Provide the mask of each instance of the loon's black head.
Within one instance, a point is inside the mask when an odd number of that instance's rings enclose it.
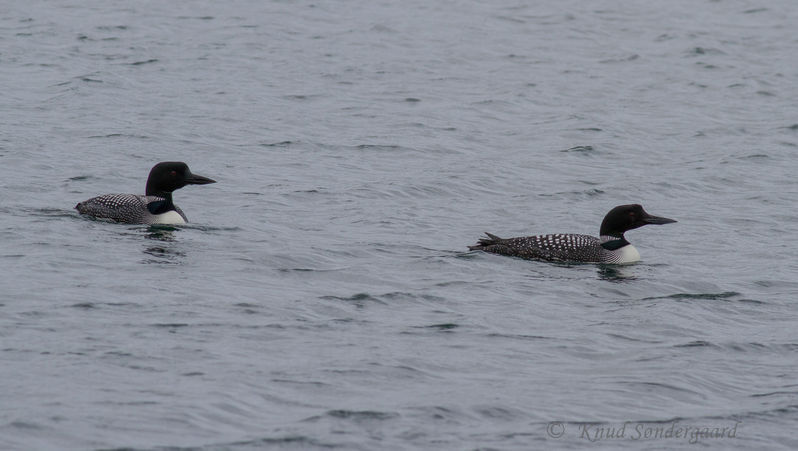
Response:
[[[602,221],[600,232],[601,236],[623,237],[624,232],[649,224],[664,224],[678,222],[668,218],[649,215],[640,204],[631,204],[618,206],[609,211]]]
[[[186,164],[182,162],[162,162],[157,164],[152,168],[148,177],[146,188],[146,194],[164,197],[176,190],[190,184],[196,184],[200,185],[214,183],[216,181],[200,175],[192,174],[190,170]]]

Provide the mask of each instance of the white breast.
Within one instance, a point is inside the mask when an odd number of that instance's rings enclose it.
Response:
[[[173,210],[164,213],[153,216],[152,224],[182,224],[187,223],[180,214]]]
[[[632,263],[636,262],[640,260],[640,255],[636,248],[630,244],[629,244],[616,250],[618,259],[616,263],[623,264],[628,263]]]

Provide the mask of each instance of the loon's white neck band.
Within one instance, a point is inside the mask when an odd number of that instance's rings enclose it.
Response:
[[[185,224],[186,222],[183,218],[178,212],[174,210],[167,211],[169,212],[156,215],[153,215],[153,220],[152,224]]]

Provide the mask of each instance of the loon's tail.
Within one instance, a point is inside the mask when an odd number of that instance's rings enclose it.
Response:
[[[488,246],[499,244],[503,239],[495,235],[485,232],[487,238],[481,238],[478,240],[478,244],[473,246],[469,246],[469,250],[484,250]]]

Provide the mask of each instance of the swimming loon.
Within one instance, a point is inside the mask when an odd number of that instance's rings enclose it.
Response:
[[[147,180],[145,196],[129,194],[108,194],[92,198],[79,203],[75,207],[80,214],[131,224],[180,224],[188,222],[187,218],[180,208],[173,204],[172,192],[189,184],[194,184],[198,185],[216,183],[212,179],[192,173],[184,162],[162,162],[155,165],[151,170]]]
[[[599,238],[590,235],[570,234],[554,234],[504,239],[486,232],[487,238],[480,239],[477,245],[469,246],[469,250],[480,250],[505,255],[539,260],[569,262],[606,263],[620,264],[640,261],[640,254],[624,237],[624,232],[649,224],[664,224],[677,222],[675,220],[650,215],[638,204],[618,206],[609,211],[602,221]]]

